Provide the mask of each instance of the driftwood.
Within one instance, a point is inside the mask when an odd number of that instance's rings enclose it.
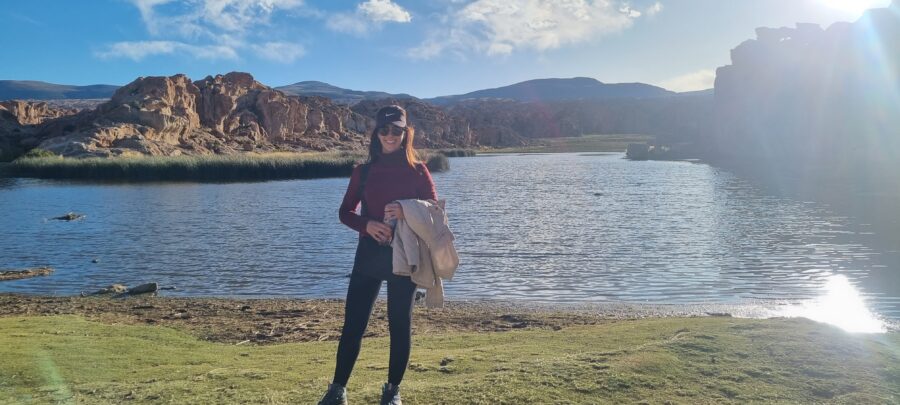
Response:
[[[39,268],[35,268],[22,270],[4,271],[0,271],[0,281],[16,280],[30,278],[40,276],[46,276],[51,274],[54,270],[49,267],[41,267]]]

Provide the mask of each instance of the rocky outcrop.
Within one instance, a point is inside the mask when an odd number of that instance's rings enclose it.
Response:
[[[45,102],[40,102],[16,100],[9,100],[7,101],[0,101],[0,120],[7,120],[12,121],[21,126],[38,125],[49,119],[57,118],[74,114],[78,111],[76,109],[62,108],[54,106]]]
[[[738,159],[776,161],[803,168],[817,175],[847,177],[852,174],[897,173],[896,156],[900,155],[900,86],[900,1],[895,1],[891,8],[870,10],[856,23],[836,23],[825,29],[813,24],[799,24],[794,28],[758,28],[756,39],[745,41],[731,52],[732,64],[718,69],[715,87],[716,115],[716,135],[709,140],[718,159],[725,161]]]
[[[95,110],[64,120],[59,120],[46,127],[42,133],[46,139],[38,147],[67,156],[110,156],[136,153],[150,155],[204,154],[218,153],[226,154],[244,151],[289,151],[351,149],[362,148],[364,138],[359,130],[364,127],[364,120],[345,107],[317,97],[304,98],[288,96],[259,83],[246,73],[234,72],[210,77],[194,82],[184,75],[140,78],[116,91],[111,100],[98,106]]]
[[[14,100],[0,101],[0,162],[8,161],[35,147],[40,141],[42,124],[46,122],[76,114],[78,110],[66,108],[60,108],[44,102]]]

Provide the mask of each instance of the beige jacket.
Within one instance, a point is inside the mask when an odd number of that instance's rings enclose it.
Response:
[[[398,200],[402,207],[404,219],[397,222],[392,243],[393,253],[393,274],[409,276],[417,286],[426,290],[425,304],[429,308],[438,308],[443,306],[444,296],[442,280],[451,280],[459,263],[458,255],[453,243],[454,237],[448,226],[448,221],[444,208],[445,201],[427,201],[414,199]]]

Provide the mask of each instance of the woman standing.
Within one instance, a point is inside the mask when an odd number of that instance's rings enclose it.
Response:
[[[387,301],[390,338],[390,357],[387,383],[383,384],[381,404],[400,405],[399,387],[408,364],[411,346],[411,319],[416,286],[409,277],[394,275],[392,271],[392,249],[390,245],[393,232],[391,224],[404,217],[400,205],[391,201],[406,199],[437,200],[434,184],[426,165],[418,161],[413,145],[414,129],[407,124],[407,112],[400,106],[392,105],[380,109],[376,115],[376,128],[371,132],[368,163],[358,166],[354,169],[339,212],[340,221],[360,234],[346,299],[344,323],[338,349],[334,378],[319,405],[347,404],[346,386],[359,352],[362,338],[383,281],[387,281]],[[360,214],[356,213],[357,206],[361,203]]]

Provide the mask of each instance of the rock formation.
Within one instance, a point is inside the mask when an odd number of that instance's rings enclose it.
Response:
[[[44,122],[76,114],[78,110],[57,107],[44,102],[38,102],[14,100],[0,101],[0,162],[10,160],[30,149],[35,147],[40,141],[40,127]]]
[[[16,100],[9,100],[7,101],[0,101],[0,119],[13,121],[21,126],[37,125],[49,119],[57,118],[74,114],[78,111],[74,109],[61,108],[53,106],[45,102],[36,102]]]
[[[291,151],[362,148],[363,138],[360,132],[362,120],[346,107],[334,104],[325,99],[291,97],[256,82],[250,74],[233,72],[194,82],[184,75],[140,78],[116,91],[112,99],[88,113],[55,122],[43,131],[46,138],[38,147],[67,156],[108,156],[134,153],[169,156],[183,154],[236,153],[240,151],[265,151],[284,150]]]
[[[813,24],[797,24],[796,28],[758,28],[756,39],[746,41],[731,51],[732,64],[718,69],[715,87],[716,115],[717,122],[715,136],[709,140],[720,160],[738,159],[779,161],[819,173],[830,171],[848,173],[866,166],[868,171],[897,171],[896,156],[900,155],[900,43],[900,2],[896,1],[890,8],[870,10],[856,23],[836,23],[825,29]]]

